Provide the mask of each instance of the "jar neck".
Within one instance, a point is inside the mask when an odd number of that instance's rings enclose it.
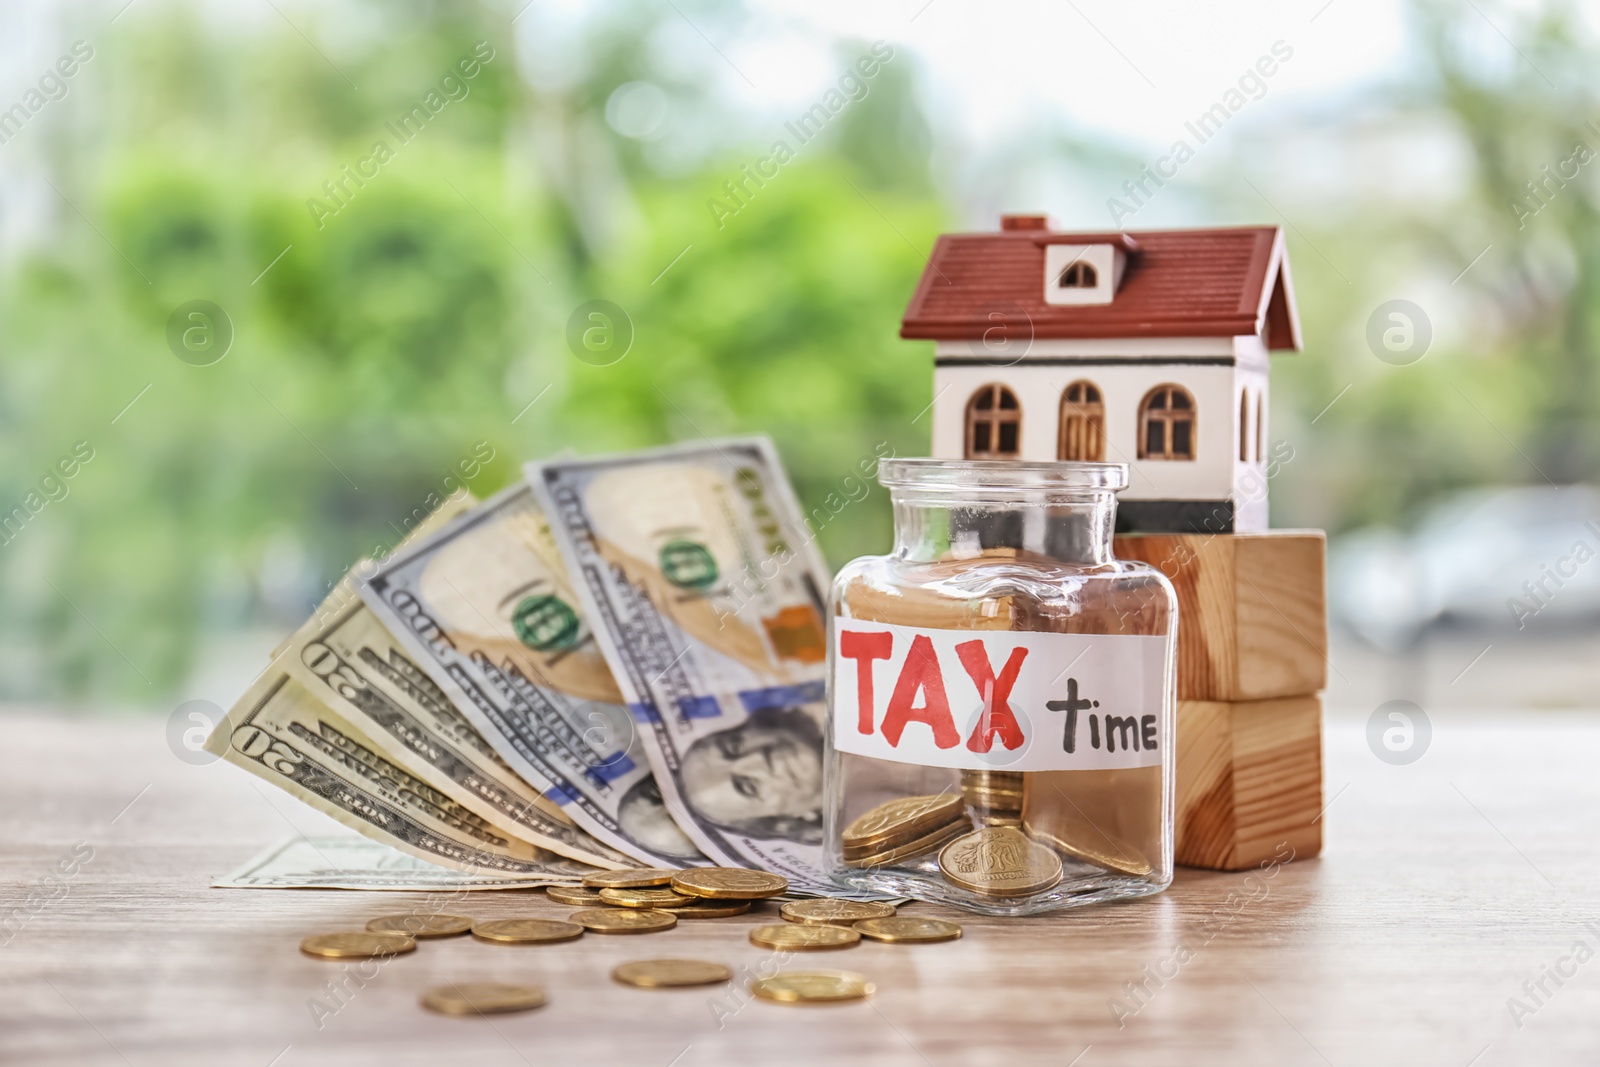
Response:
[[[953,499],[913,493],[893,492],[896,556],[920,563],[952,558],[972,558],[989,549],[1012,549],[1048,557],[1065,563],[1088,566],[1111,563],[1117,498],[1113,491],[1080,491],[1067,494],[1052,494],[1036,502]]]

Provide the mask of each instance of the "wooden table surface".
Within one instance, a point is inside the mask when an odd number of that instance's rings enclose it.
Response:
[[[1366,749],[1364,719],[1329,717],[1325,856],[1255,876],[1182,870],[1171,891],[1151,899],[1021,920],[991,920],[914,904],[916,912],[960,918],[965,939],[933,946],[867,945],[795,961],[860,970],[879,986],[871,1001],[827,1008],[744,1003],[733,989],[649,991],[613,985],[607,975],[617,962],[670,954],[760,968],[770,954],[747,943],[748,917],[689,924],[665,933],[512,949],[460,939],[426,944],[386,965],[319,1028],[309,1004],[343,968],[299,955],[298,939],[408,907],[412,894],[210,889],[208,883],[292,831],[327,833],[332,825],[225,764],[190,767],[168,751],[161,719],[62,719],[15,711],[0,718],[0,1053],[3,1064],[201,1065],[410,1064],[611,1064],[645,1067],[843,1063],[882,1067],[1255,1064],[1423,1064],[1449,1067],[1600,1062],[1600,805],[1600,715],[1584,713],[1459,714],[1435,722],[1430,751],[1412,766],[1387,766]],[[420,991],[445,980],[533,980],[550,993],[544,1010],[490,1021],[432,1016],[416,1006]],[[539,893],[476,893],[456,909],[477,917],[567,914]],[[40,903],[58,861],[89,848],[93,856]],[[1146,980],[1146,968],[1171,976],[1135,1001],[1125,984]],[[1113,1000],[1137,1011],[1113,1021]]]

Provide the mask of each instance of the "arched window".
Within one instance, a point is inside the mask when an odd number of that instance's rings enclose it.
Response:
[[[1250,459],[1249,446],[1250,441],[1249,424],[1249,397],[1248,390],[1241,390],[1239,403],[1238,458],[1240,462],[1246,462]]]
[[[1163,384],[1149,391],[1140,404],[1140,431],[1138,455],[1142,459],[1193,460],[1195,451],[1196,413],[1192,396],[1183,388],[1175,384]]]
[[[1255,443],[1255,456],[1257,463],[1263,462],[1265,457],[1264,448],[1264,394],[1258,394],[1256,404]]]
[[[1058,460],[1103,461],[1105,439],[1103,398],[1097,386],[1084,379],[1070,383],[1063,392],[1060,407],[1060,420],[1058,440]]]
[[[1017,457],[1020,447],[1020,428],[1021,414],[1017,396],[1009,389],[999,384],[990,384],[978,388],[969,401],[966,412],[965,459],[1011,459]]]
[[[1058,279],[1058,287],[1063,288],[1075,288],[1092,289],[1097,286],[1097,271],[1092,265],[1081,260],[1075,260],[1064,269]]]

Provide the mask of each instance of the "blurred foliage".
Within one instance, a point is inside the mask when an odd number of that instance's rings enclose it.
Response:
[[[481,496],[518,478],[521,461],[569,449],[589,453],[746,431],[774,435],[833,564],[888,544],[882,490],[831,514],[863,462],[885,445],[904,455],[926,451],[931,352],[897,339],[898,321],[934,237],[959,219],[931,175],[932,143],[909,54],[884,67],[857,100],[719,226],[706,204],[783,134],[729,111],[719,89],[737,76],[712,54],[693,64],[662,44],[685,27],[674,6],[620,3],[590,16],[570,57],[530,56],[506,15],[475,5],[352,1],[237,30],[186,4],[150,2],[122,18],[48,122],[28,130],[41,160],[37,186],[41,234],[0,275],[0,511],[19,505],[81,440],[94,454],[0,553],[0,697],[162,700],[191,675],[208,638],[260,621],[291,627],[356,558],[393,545],[405,520],[486,440],[497,455],[470,483]],[[1522,14],[1487,8],[1528,62],[1491,65],[1456,7],[1422,0],[1412,8],[1426,62],[1340,116],[1349,142],[1368,124],[1447,132],[1466,152],[1450,187],[1304,206],[1262,174],[1260,145],[1242,136],[1193,221],[1286,221],[1309,351],[1275,361],[1273,434],[1295,444],[1296,458],[1274,484],[1274,520],[1331,526],[1401,519],[1433,495],[1462,484],[1591,478],[1600,452],[1595,342],[1600,252],[1591,166],[1529,219],[1509,204],[1579,139],[1600,148],[1587,72],[1594,58],[1562,3]],[[1116,187],[1117,152],[1059,128],[975,165],[995,187],[971,199],[1003,203],[1024,162]],[[1440,341],[1421,364],[1390,368],[1367,352],[1362,332],[1373,307],[1404,296],[1437,313]],[[174,308],[199,298],[224,307],[236,332],[227,357],[201,368],[176,360],[165,339]],[[573,310],[596,298],[622,306],[635,334],[626,358],[602,367],[575,358],[565,339]],[[461,89],[408,141],[394,125],[429,93]],[[660,128],[626,135],[614,116],[631,85]],[[683,5],[713,35],[742,18],[733,0]],[[471,80],[443,81],[480,41],[494,52]],[[379,141],[386,159],[361,183],[345,176],[372,158]],[[836,42],[840,71],[870,46]],[[1241,190],[1234,172],[1251,173],[1272,201]]]
[[[642,144],[608,128],[604,109],[618,84],[654,79],[684,122],[720,121],[709,87],[652,69],[646,46],[659,13],[620,9],[591,29],[585,77],[569,87],[535,90],[522,78],[506,18],[474,7],[415,4],[376,18],[365,44],[324,58],[289,28],[218,47],[199,14],[180,5],[138,14],[92,62],[101,94],[78,105],[100,122],[51,146],[60,234],[13,266],[0,289],[5,357],[0,395],[1,500],[9,508],[77,441],[88,440],[95,457],[1,550],[0,695],[159,700],[185,678],[206,635],[261,619],[293,626],[356,558],[394,544],[404,521],[485,440],[497,455],[469,484],[483,496],[519,477],[521,461],[567,449],[590,453],[747,431],[773,434],[835,562],[888,541],[887,510],[853,503],[835,517],[824,502],[885,443],[903,454],[923,451],[926,429],[910,422],[929,400],[927,355],[896,340],[897,312],[920,272],[922,252],[950,219],[932,193],[907,71],[884,72],[868,92],[718,229],[705,202],[759,154],[724,149],[670,177],[645,162]],[[181,363],[166,346],[167,317],[195,298],[220,304],[237,330],[228,356],[204,368]],[[626,358],[608,367],[585,364],[566,345],[567,317],[587,299],[612,300],[630,316],[635,337]],[[396,126],[482,40],[495,54],[409,141]],[[841,67],[868,49],[841,42]]]

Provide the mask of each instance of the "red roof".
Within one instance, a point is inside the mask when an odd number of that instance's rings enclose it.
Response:
[[[1282,231],[1276,226],[1113,233],[1064,233],[1038,228],[1009,228],[999,232],[943,235],[939,237],[902,323],[901,336],[908,339],[977,340],[1001,322],[1042,338],[1225,337],[1260,334],[1270,350],[1300,349],[1299,328]],[[1105,244],[1118,244],[1128,252],[1124,275],[1110,305],[1060,306],[1044,303],[1045,247],[1050,244]]]

